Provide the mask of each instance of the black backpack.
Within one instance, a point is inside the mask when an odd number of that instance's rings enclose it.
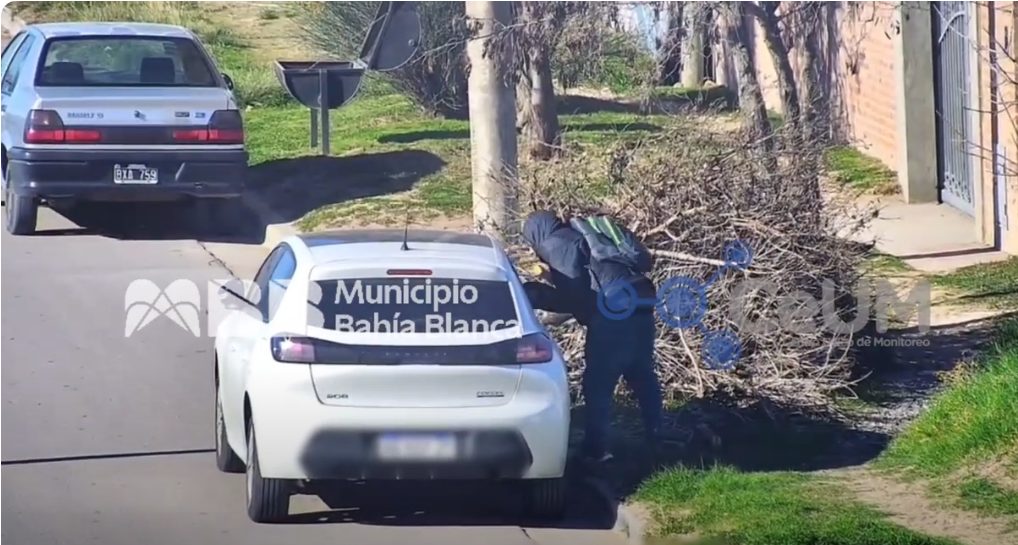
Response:
[[[633,281],[651,271],[652,261],[648,251],[632,232],[617,223],[613,218],[603,215],[596,215],[587,217],[574,217],[570,219],[570,225],[583,235],[589,249],[591,258],[592,286],[596,290],[601,290],[609,281],[622,279]],[[598,267],[602,264],[612,264],[623,267],[628,271],[623,274],[615,274],[616,278],[608,279],[600,279],[596,269],[604,270],[609,269],[618,270],[618,267]]]

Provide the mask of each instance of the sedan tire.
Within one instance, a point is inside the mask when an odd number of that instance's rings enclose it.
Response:
[[[285,519],[288,514],[289,500],[288,482],[280,479],[263,478],[260,472],[257,451],[257,445],[253,423],[249,423],[248,432],[246,479],[247,491],[246,495],[248,516],[252,521],[260,523],[277,522]]]

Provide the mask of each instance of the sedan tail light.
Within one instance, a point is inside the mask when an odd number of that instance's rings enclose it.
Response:
[[[98,143],[103,139],[100,130],[76,128],[66,129],[58,113],[51,110],[31,110],[27,118],[24,136],[25,143],[33,144]]]
[[[276,361],[286,363],[298,363],[380,365],[421,364],[446,365],[479,365],[538,364],[550,362],[554,356],[554,343],[544,334],[531,334],[518,339],[502,341],[488,345],[414,346],[349,345],[330,342],[319,339],[284,334],[270,338],[271,354]]]
[[[243,121],[238,110],[217,110],[211,117],[207,126],[197,127],[191,127],[184,129],[174,129],[173,134],[174,141],[181,143],[226,144],[244,144],[244,138]]]
[[[543,334],[533,334],[522,337],[518,340],[516,350],[516,357],[517,363],[524,364],[546,363],[552,360],[554,352],[553,344],[551,340]]]
[[[315,354],[314,341],[308,338],[295,336],[289,336],[285,335],[272,337],[270,342],[271,346],[271,351],[274,359],[280,362],[293,363],[311,363],[315,362]]]

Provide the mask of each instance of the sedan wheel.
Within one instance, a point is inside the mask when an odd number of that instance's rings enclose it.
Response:
[[[9,233],[17,235],[28,235],[35,233],[36,225],[38,204],[34,198],[25,196],[18,196],[12,192],[12,181],[7,178],[4,193],[5,205],[4,209],[5,219],[5,227]]]
[[[215,436],[216,458],[217,467],[221,471],[229,473],[238,473],[245,471],[245,463],[234,451],[230,446],[228,442],[222,407],[222,401],[217,389],[215,408]]]
[[[247,495],[247,509],[249,518],[255,522],[277,522],[283,520],[288,515],[289,499],[288,481],[280,479],[262,478],[257,453],[257,445],[253,425],[249,424],[248,431],[246,480]]]

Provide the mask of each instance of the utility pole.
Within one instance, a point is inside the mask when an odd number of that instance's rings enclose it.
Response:
[[[509,66],[500,66],[495,41],[499,39],[498,32],[512,23],[511,2],[467,1],[465,5],[466,16],[474,31],[467,45],[467,53],[470,63],[468,83],[471,145],[474,224],[483,231],[500,231],[510,233],[516,231],[517,177],[516,91],[514,83],[505,77]]]

